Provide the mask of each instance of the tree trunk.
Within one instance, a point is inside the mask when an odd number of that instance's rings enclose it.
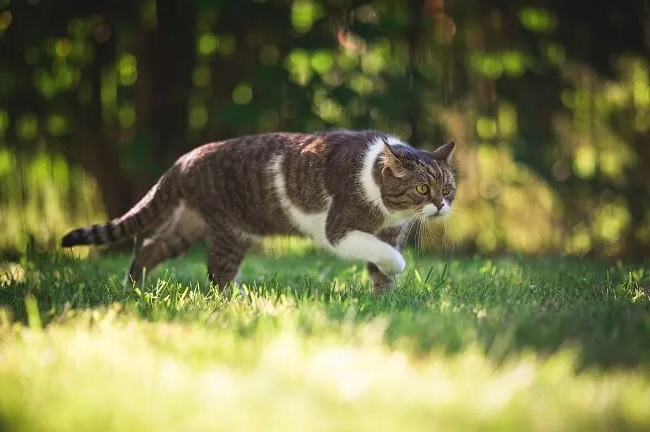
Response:
[[[420,124],[421,110],[420,83],[419,74],[417,68],[422,25],[421,24],[422,14],[424,10],[424,5],[422,0],[409,0],[408,6],[409,10],[409,18],[410,24],[408,28],[406,37],[408,42],[409,61],[410,89],[410,104],[407,119],[411,132],[410,136],[406,138],[416,146],[420,146],[421,138]]]
[[[195,11],[191,2],[183,2],[176,0],[157,0],[157,26],[155,32],[155,42],[151,52],[152,72],[151,77],[150,116],[146,125],[153,132],[155,152],[152,156],[156,163],[156,174],[161,174],[188,146],[187,139],[188,97],[191,86],[191,75],[195,61]]]
[[[88,79],[91,85],[91,101],[89,106],[80,106],[78,111],[81,113],[76,133],[68,150],[68,159],[81,165],[94,177],[99,188],[104,206],[109,218],[113,218],[122,215],[130,206],[130,185],[120,169],[120,157],[117,141],[116,125],[108,125],[104,122],[102,114],[101,89],[102,85],[102,69],[114,59],[114,50],[113,39],[109,38],[106,42],[95,43],[95,55],[92,63],[88,68]]]
[[[141,16],[140,4],[136,1],[132,5],[132,29],[134,37],[134,50],[138,64],[138,79],[134,87],[134,99],[136,115],[135,134],[129,158],[131,168],[129,175],[133,196],[132,205],[144,195],[157,179],[188,147],[187,138],[188,97],[191,84],[191,74],[194,63],[194,42],[195,12],[191,5],[173,0],[158,0],[155,23],[145,22],[145,17]]]

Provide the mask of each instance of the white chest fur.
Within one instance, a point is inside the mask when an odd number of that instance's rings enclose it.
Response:
[[[326,222],[328,213],[331,206],[331,197],[327,198],[326,210],[318,213],[306,213],[292,203],[287,193],[284,175],[281,168],[285,156],[279,155],[272,159],[270,165],[270,172],[273,179],[274,186],[281,205],[292,225],[303,235],[310,237],[316,245],[327,249],[331,249],[331,245],[327,239],[326,232]]]
[[[410,218],[409,214],[389,213],[383,202],[380,188],[375,179],[373,173],[376,162],[384,150],[385,146],[382,139],[377,139],[368,145],[367,151],[364,157],[362,168],[359,175],[358,182],[362,190],[366,200],[377,207],[384,218],[383,227],[392,227],[404,224]],[[405,144],[397,138],[388,136],[387,140],[390,145]]]
[[[327,198],[327,204],[324,211],[317,213],[306,213],[298,208],[291,200],[287,193],[286,182],[282,169],[283,156],[279,155],[272,159],[269,166],[269,173],[273,181],[274,188],[285,214],[289,219],[291,223],[300,233],[313,239],[315,244],[343,258],[375,263],[384,274],[392,275],[403,271],[406,265],[401,253],[392,246],[380,240],[372,234],[355,230],[348,232],[340,241],[333,245],[328,241],[326,234],[326,221],[332,202],[331,196]],[[390,215],[383,203],[380,190],[372,175],[374,164],[382,150],[383,142],[371,143],[365,156],[362,169],[357,179],[367,201],[377,207],[385,218],[384,226],[395,226],[401,224],[404,220],[400,216]]]
[[[312,238],[317,245],[329,249],[333,248],[326,237],[326,221],[331,205],[332,197],[327,197],[326,209],[318,213],[307,213],[298,208],[291,200],[287,193],[285,178],[281,167],[284,159],[284,155],[278,155],[271,159],[269,166],[269,172],[281,205],[291,223],[301,234]],[[357,178],[357,185],[361,189],[363,198],[369,203],[377,208],[385,219],[381,227],[392,227],[402,225],[409,219],[409,215],[389,213],[383,202],[380,189],[373,176],[374,167],[385,146],[380,138],[369,144],[363,159],[362,167]],[[403,144],[398,138],[388,137],[389,144]]]

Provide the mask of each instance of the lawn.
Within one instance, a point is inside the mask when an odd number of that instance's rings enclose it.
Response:
[[[0,431],[424,431],[511,430],[515,431],[650,430],[650,266],[644,265],[605,264],[570,258],[487,258],[430,256],[407,251],[408,268],[395,291],[373,298],[363,265],[338,260],[297,242],[272,252],[261,251],[247,257],[243,270],[245,295],[235,290],[220,295],[206,284],[200,249],[155,271],[143,287],[124,293],[120,285],[129,257],[123,256],[80,259],[48,254],[36,255],[19,265],[3,265],[0,275]]]

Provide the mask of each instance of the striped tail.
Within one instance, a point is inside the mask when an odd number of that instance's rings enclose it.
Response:
[[[67,233],[61,240],[61,247],[72,247],[78,245],[102,245],[116,243],[133,237],[150,228],[169,205],[177,199],[177,189],[172,185],[171,170],[162,176],[158,182],[152,187],[142,199],[125,214],[104,224],[75,229]]]

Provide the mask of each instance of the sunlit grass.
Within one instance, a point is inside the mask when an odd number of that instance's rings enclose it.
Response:
[[[567,259],[518,260],[434,259],[408,251],[410,266],[395,292],[373,298],[362,264],[345,262],[310,250],[308,244],[289,239],[285,243],[269,244],[244,262],[244,295],[235,289],[221,295],[206,284],[200,250],[155,271],[147,285],[124,294],[120,282],[128,260],[124,256],[81,260],[46,254],[3,268],[0,323],[0,429],[9,431],[132,430],[263,430],[267,431],[312,430],[640,430],[650,427],[650,318],[650,271],[647,266],[604,265]]]
[[[161,323],[153,324],[130,318],[116,318],[114,307],[102,314],[84,314],[63,325],[55,325],[47,332],[4,329],[0,374],[5,391],[0,398],[0,407],[6,430],[264,430],[269,431],[316,430],[462,430],[494,427],[515,430],[611,430],[640,428],[649,425],[650,381],[630,372],[574,374],[574,359],[567,353],[546,360],[529,353],[496,367],[481,351],[468,346],[460,355],[433,354],[427,361],[418,361],[381,343],[381,326],[370,321],[346,334],[332,329],[305,336],[289,312],[282,312],[282,327],[271,334],[260,331],[246,338],[231,328]]]
[[[83,170],[69,166],[63,156],[44,153],[27,156],[0,147],[0,234],[0,262],[8,251],[25,252],[28,243],[57,245],[61,232],[74,226],[80,226],[105,220],[96,182]]]

